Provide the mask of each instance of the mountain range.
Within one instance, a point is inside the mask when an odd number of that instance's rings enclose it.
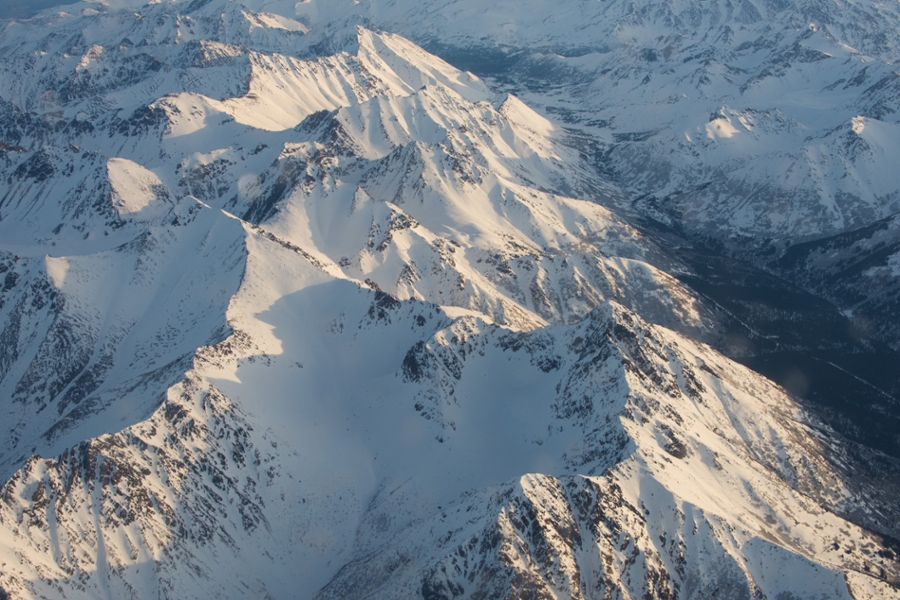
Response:
[[[423,598],[900,599],[900,423],[898,169],[900,6],[869,1],[836,2],[484,2],[124,0],[75,2],[5,23],[0,34],[0,570],[0,598]]]

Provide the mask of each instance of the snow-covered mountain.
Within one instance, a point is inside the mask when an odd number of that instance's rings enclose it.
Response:
[[[776,240],[744,251],[761,265],[776,248],[774,268],[822,296],[821,273],[845,273],[831,249],[869,250],[890,233],[896,193],[889,81],[896,33],[872,39],[861,14],[893,24],[897,7],[861,3],[844,7],[852,16],[829,22],[830,6],[535,4],[532,8],[474,3],[200,1],[80,3],[7,24],[0,37],[0,479],[0,590],[12,598],[634,598],[900,598],[893,458],[850,442],[776,385],[713,349],[747,357],[733,331],[761,344],[772,342],[756,303],[743,314],[712,290],[718,281],[692,254],[698,237],[726,245],[745,235]],[[778,179],[793,158],[834,143],[829,163]],[[879,89],[798,87],[798,77],[830,84],[843,76],[889,82]],[[897,278],[891,256],[876,255],[864,277]],[[846,139],[855,140],[855,170],[839,178]],[[483,73],[464,72],[418,46],[411,39]],[[788,185],[797,189],[780,217],[771,208]],[[710,82],[681,76],[706,60]],[[781,250],[802,239],[827,234],[846,236]],[[800,330],[788,324],[780,350],[806,348],[787,340]],[[668,102],[666,89],[707,91]],[[890,294],[869,294],[873,307],[892,306]],[[779,55],[783,71],[759,75]],[[848,130],[831,122],[853,112]],[[847,231],[863,226],[873,243]]]

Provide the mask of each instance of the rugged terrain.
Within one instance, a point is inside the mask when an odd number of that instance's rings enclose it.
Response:
[[[896,100],[897,9],[893,5],[560,3],[523,6],[460,1],[438,6],[397,2],[79,2],[4,26],[0,39],[0,480],[0,589],[13,598],[798,598],[900,598],[896,348],[897,239]]]

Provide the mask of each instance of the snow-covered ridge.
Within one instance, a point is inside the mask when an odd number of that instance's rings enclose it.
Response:
[[[628,200],[627,189],[600,176],[587,137],[537,113],[521,95],[501,93],[396,35],[345,24],[350,2],[328,4],[161,2],[126,11],[82,8],[8,26],[0,38],[4,50],[0,166],[0,413],[4,424],[0,497],[0,590],[26,598],[219,598],[684,597],[897,598],[898,559],[885,540],[842,518],[852,493],[830,465],[810,420],[784,391],[695,339],[714,339],[718,313],[675,278],[683,266],[616,213]],[[736,110],[720,104],[697,132],[710,145],[801,130],[805,124],[778,109]],[[893,139],[867,117],[833,135],[867,135],[872,148]],[[490,10],[481,24],[538,17]],[[646,41],[638,15],[616,35]],[[755,21],[749,3],[727,22]]]
[[[69,597],[82,597],[64,580],[76,576],[85,597],[127,593],[138,596],[180,591],[199,598],[220,596],[243,584],[273,596],[307,597],[327,583],[318,597],[409,596],[427,589],[455,589],[464,596],[536,590],[579,598],[607,589],[632,594],[706,593],[723,586],[742,595],[791,591],[802,597],[849,598],[841,570],[849,569],[855,598],[876,597],[891,590],[864,571],[894,580],[894,563],[877,555],[878,539],[823,510],[818,503],[840,502],[841,488],[788,397],[758,376],[673,333],[646,325],[620,307],[600,308],[578,324],[525,333],[510,332],[469,317],[449,319],[431,304],[404,302],[327,277],[303,257],[260,235],[249,239],[248,275],[229,312],[238,332],[220,345],[201,350],[186,381],[171,389],[166,401],[148,422],[82,446],[54,461],[33,461],[4,488],[3,520],[24,534],[17,551],[30,558],[11,570],[3,585],[21,594],[45,589],[42,580],[57,579]],[[280,298],[256,318],[244,310]],[[810,592],[808,576],[814,575],[819,587]]]
[[[408,96],[378,98],[326,115],[315,115],[297,128],[306,140],[287,143],[273,170],[261,175],[256,185],[244,189],[226,208],[339,269],[347,276],[375,286],[401,299],[414,298],[474,310],[501,324],[529,329],[546,323],[577,320],[605,299],[616,298],[678,328],[699,328],[701,309],[679,283],[644,261],[660,253],[634,230],[596,203],[562,197],[552,189],[580,190],[596,199],[618,190],[578,172],[579,157],[555,141],[548,123],[511,96],[497,110],[488,102],[471,103],[451,89],[435,83]]]
[[[106,10],[96,15],[81,15],[82,3],[68,7],[69,15],[10,25],[3,34],[11,56],[2,96],[21,107],[40,99],[43,113],[60,109],[51,92],[89,94],[145,77],[144,91],[158,96],[182,94],[185,85],[216,102],[189,97],[173,104],[184,115],[193,109],[269,129],[290,127],[315,110],[354,103],[366,81],[347,85],[290,57],[333,54],[328,50],[354,48],[339,63],[358,53],[393,72],[392,78],[377,77],[380,85],[421,87],[426,81],[403,81],[406,49],[389,51],[391,36],[375,36],[384,47],[373,55],[347,24],[354,19],[427,43],[490,73],[493,62],[511,69],[524,101],[556,114],[608,142],[602,150],[603,168],[615,174],[629,193],[643,199],[638,210],[702,236],[735,246],[769,238],[781,249],[785,244],[865,226],[899,210],[892,130],[897,115],[895,62],[899,46],[900,15],[893,4],[862,2],[776,2],[643,4],[562,2],[523,8],[506,2],[486,10],[479,3],[461,0],[443,5],[370,2],[310,2],[303,3],[131,3],[139,12]],[[124,120],[134,108],[125,92],[108,96],[102,105],[72,107],[67,119],[119,109]],[[30,29],[49,21],[67,33],[53,43],[58,53],[31,48]],[[211,41],[226,45],[241,69],[215,67],[225,56],[188,50]],[[171,66],[197,63],[208,67],[177,74]],[[427,79],[450,83],[432,66],[423,69]],[[282,26],[276,17],[303,24],[303,28]],[[780,206],[773,215],[767,209],[770,197]],[[868,120],[868,129],[857,131],[859,119]],[[834,131],[853,128],[852,139]],[[309,96],[296,86],[319,89]],[[472,88],[469,81],[455,90]]]

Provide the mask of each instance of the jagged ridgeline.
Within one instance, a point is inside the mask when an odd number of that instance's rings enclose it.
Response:
[[[736,314],[686,283],[699,275],[680,238],[649,232],[635,216],[634,186],[596,128],[552,109],[553,89],[532,109],[534,69],[511,68],[520,89],[455,68],[406,38],[418,22],[423,44],[447,15],[417,4],[240,2],[211,1],[104,4],[82,2],[5,25],[0,42],[0,598],[420,598],[875,599],[900,597],[900,566],[885,489],[847,477],[847,442],[805,412],[785,390],[721,354]],[[430,46],[471,43],[468,32],[496,24],[491,10],[468,31],[454,18]],[[725,108],[708,127],[741,117]],[[641,145],[653,136],[633,135],[620,143]],[[565,2],[557,19],[576,14]]]

